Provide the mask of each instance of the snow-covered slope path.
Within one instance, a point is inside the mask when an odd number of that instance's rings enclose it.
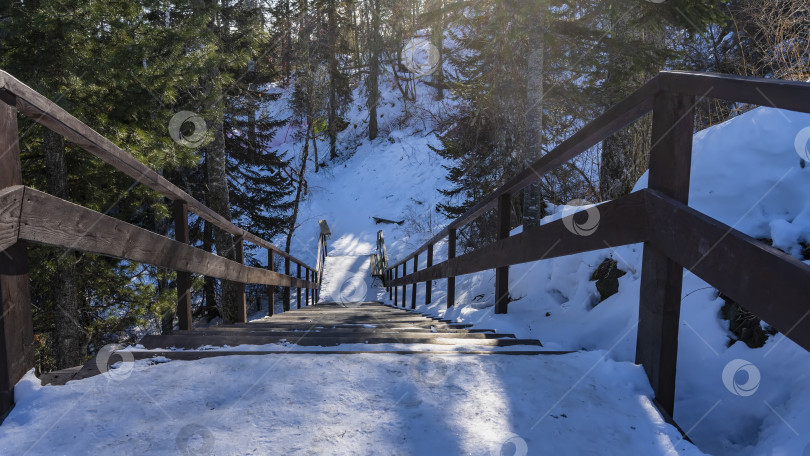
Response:
[[[556,356],[339,354],[320,355],[294,354],[234,356],[153,364],[142,360],[126,366],[121,374],[102,375],[58,386],[38,387],[38,380],[30,374],[16,386],[18,404],[0,428],[0,453],[7,455],[147,454],[154,455],[316,455],[498,455],[502,454],[607,455],[702,455],[659,417],[650,402],[650,388],[641,368],[627,362],[610,361],[600,351]]]
[[[320,302],[357,302],[377,300],[377,291],[372,285],[369,255],[346,255],[342,256],[327,256],[324,266],[319,298]]]

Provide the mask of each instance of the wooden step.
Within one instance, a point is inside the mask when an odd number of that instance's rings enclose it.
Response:
[[[474,325],[468,324],[463,324],[443,323],[439,322],[433,323],[429,322],[417,323],[336,323],[323,321],[325,322],[300,322],[296,323],[290,322],[268,323],[246,323],[231,325],[235,327],[261,326],[268,328],[289,328],[308,329],[314,327],[354,327],[373,326],[387,329],[394,328],[425,328],[430,329],[432,326],[438,330],[447,329],[465,329],[470,328]]]
[[[279,336],[223,335],[210,336],[200,335],[182,335],[148,336],[143,337],[139,343],[147,349],[172,348],[194,349],[204,346],[216,346],[261,345],[279,343],[288,343],[303,346],[335,346],[343,344],[422,344],[455,345],[505,346],[524,345],[542,346],[539,341],[531,339],[485,339],[443,338],[441,334],[421,335],[409,337],[343,336],[321,336],[307,335],[287,337]]]
[[[383,337],[407,340],[408,338],[434,336],[446,338],[489,339],[516,338],[513,334],[475,333],[456,333],[432,332],[425,330],[419,332],[401,331],[390,331],[366,329],[349,330],[345,329],[323,329],[308,331],[278,331],[252,330],[248,328],[219,328],[211,329],[184,331],[180,330],[174,331],[173,335],[214,336],[248,335],[253,336],[288,337],[299,337],[303,335],[312,336],[316,335],[322,337]]]

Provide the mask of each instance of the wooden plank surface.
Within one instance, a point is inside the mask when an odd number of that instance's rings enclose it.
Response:
[[[645,200],[642,192],[636,192],[619,199],[598,205],[599,225],[591,235],[585,236],[576,234],[568,229],[565,219],[527,229],[523,232],[468,253],[440,263],[407,276],[393,281],[393,285],[398,286],[402,284],[457,276],[496,268],[502,266],[513,265],[612,247],[642,242],[647,239],[647,225],[645,215]],[[576,213],[565,218],[575,217]]]
[[[267,241],[240,228],[198,201],[107,139],[60,107],[4,71],[0,70],[0,87],[14,96],[14,104],[19,111],[42,125],[61,135],[70,142],[75,144],[144,185],[173,200],[184,200],[194,213],[218,227],[236,236],[242,236],[245,240],[258,246],[274,250],[278,255],[289,258],[294,262],[309,267],[305,263],[281,250]]]
[[[655,393],[656,400],[671,416],[674,411],[679,322],[682,291],[683,268],[670,259],[660,250],[660,246],[645,242],[643,250],[636,352],[636,363],[643,365]],[[656,96],[654,107],[649,177],[649,188],[662,192],[683,203],[688,202],[693,138],[694,97],[662,92]],[[656,224],[648,222],[650,233],[661,228]]]
[[[26,188],[22,211],[20,229],[20,239],[60,247],[104,255],[157,266],[239,282],[283,286],[315,287],[316,283],[309,283],[271,271],[246,266],[134,226],[127,223],[30,188]],[[55,213],[63,214],[59,219],[51,216]]]
[[[624,100],[609,109],[551,151],[536,161],[505,184],[486,197],[408,256],[396,263],[393,267],[409,260],[412,256],[425,250],[428,245],[436,243],[447,237],[450,228],[461,228],[497,206],[497,198],[506,193],[516,193],[531,184],[544,175],[601,142],[609,136],[650,112],[653,106],[653,97],[659,90],[659,77],[656,76]]]
[[[15,243],[7,245],[14,237],[13,233],[3,235],[5,245],[0,254],[0,423],[14,404],[14,386],[34,364],[34,350],[32,314],[29,285],[29,268],[25,242],[17,239]],[[3,207],[10,212],[4,216],[7,228],[14,229],[13,221],[15,214],[22,211],[15,199],[24,200],[24,191],[17,187],[23,184],[20,163],[20,154],[18,138],[17,112],[13,105],[14,100],[3,92],[0,96],[0,190],[13,188],[4,194],[10,199]]]
[[[778,330],[806,350],[810,349],[810,266],[772,247],[768,246],[665,195],[652,191],[647,191],[650,222],[659,228],[651,232],[650,242],[680,266],[687,269]]]
[[[736,75],[682,71],[666,71],[659,74],[661,88],[672,92],[699,97],[719,99],[729,101],[783,109],[800,112],[810,113],[810,105],[807,101],[810,97],[810,85],[804,82],[788,81],[776,79],[767,79]]]
[[[193,325],[191,297],[192,289],[192,278],[189,272],[181,271],[177,271],[176,288],[177,286],[177,299],[176,312],[178,320],[178,327],[182,330],[191,330]],[[189,244],[188,212],[186,202],[177,200],[173,202],[173,213],[175,232],[175,240],[180,243]]]
[[[22,206],[24,187],[20,185],[0,189],[0,253],[15,244],[18,240],[19,236],[19,222]]]

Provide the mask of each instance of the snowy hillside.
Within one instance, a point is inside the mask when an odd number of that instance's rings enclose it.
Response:
[[[689,273],[684,278],[677,392],[676,419],[703,450],[715,454],[800,454],[810,442],[806,426],[810,419],[810,394],[799,387],[810,379],[810,355],[781,335],[771,337],[763,348],[751,349],[741,342],[729,347],[728,321],[719,318],[723,301],[714,289]],[[513,298],[508,315],[493,316],[494,271],[457,278],[457,306],[445,311],[445,280],[434,282],[433,303],[424,308],[424,287],[418,287],[419,309],[462,322],[478,323],[523,337],[537,337],[550,349],[605,350],[609,358],[620,361],[634,360],[641,248],[640,244],[516,266],[510,270],[510,290]],[[440,196],[435,189],[447,187],[441,160],[426,147],[437,141],[420,122],[411,122],[372,142],[357,139],[352,130],[343,134],[342,139],[356,141],[356,152],[341,166],[329,168],[318,175],[311,174],[311,194],[306,203],[295,250],[306,257],[316,243],[317,219],[328,219],[334,233],[329,255],[366,254],[373,252],[377,229],[384,229],[390,259],[395,262],[430,237],[444,222],[433,208]],[[810,116],[766,108],[761,108],[695,135],[690,205],[756,238],[772,239],[774,246],[800,257],[803,243],[810,242],[810,171],[797,155],[796,135],[810,123]],[[758,392],[750,397],[736,396],[723,383],[723,369],[736,358],[751,362],[762,376]],[[607,257],[617,260],[619,268],[628,273],[620,279],[619,293],[600,303],[591,273]],[[402,225],[374,225],[371,216],[406,222]],[[447,257],[444,246],[436,246],[437,262]],[[637,184],[637,189],[645,187],[646,176]],[[352,119],[352,123],[362,123],[362,115]]]

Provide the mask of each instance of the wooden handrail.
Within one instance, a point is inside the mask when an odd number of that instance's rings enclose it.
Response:
[[[0,363],[0,422],[13,405],[13,386],[34,365],[33,344],[33,327],[28,278],[29,270],[25,242],[32,242],[168,268],[177,272],[177,316],[180,329],[192,330],[191,295],[191,273],[232,281],[236,284],[235,321],[246,322],[245,283],[268,285],[271,310],[274,305],[274,286],[284,287],[284,309],[289,310],[290,288],[297,288],[296,303],[300,307],[301,289],[307,289],[305,304],[309,304],[309,290],[317,290],[320,280],[320,272],[267,241],[239,227],[204,205],[54,103],[5,72],[0,70],[0,186],[0,251],[4,254],[0,263]],[[176,236],[174,240],[28,187],[23,186],[17,118],[18,113],[22,113],[172,201]],[[234,236],[234,260],[210,253],[188,244],[188,210]],[[244,241],[268,249],[268,270],[244,265]],[[274,254],[285,259],[285,273],[273,272]],[[295,277],[290,272],[290,262],[297,264]]]
[[[80,147],[149,188],[172,200],[185,202],[191,211],[219,228],[258,246],[273,250],[276,255],[289,259],[294,263],[307,267],[306,263],[290,255],[271,243],[237,226],[200,202],[128,153],[45,97],[4,71],[0,70],[0,92],[6,92],[3,96],[6,102],[15,106],[19,112],[62,136],[70,142]]]
[[[492,269],[496,270],[495,313],[505,313],[508,302],[508,267],[517,264],[640,242],[644,243],[641,277],[636,362],[643,365],[662,410],[671,415],[674,408],[679,322],[683,268],[687,269],[767,322],[810,352],[810,303],[810,266],[747,236],[689,207],[688,203],[693,135],[694,108],[697,100],[711,98],[810,113],[810,84],[739,76],[671,71],[662,72],[626,99],[610,109],[478,203],[423,245],[389,268],[389,294],[397,305],[398,287],[403,287],[403,302],[408,284],[415,288],[418,283],[444,278],[448,280],[447,307],[454,305],[456,276]],[[577,214],[509,236],[509,197],[651,111],[653,115],[652,143],[648,189],[597,206],[600,222],[598,232],[583,234],[570,229]],[[499,240],[458,257],[454,256],[456,231],[497,206]],[[448,241],[448,260],[407,274],[407,263],[426,250],[431,253],[435,244],[446,237]]]
[[[248,266],[138,227],[28,187],[14,186],[0,190],[0,209],[4,210],[0,218],[0,252],[21,240],[107,256],[146,264],[238,282],[289,287],[315,288],[316,284],[267,270]],[[52,214],[61,214],[57,218]]]
[[[407,256],[390,267],[396,268],[448,236],[449,230],[462,228],[496,206],[499,197],[505,194],[514,194],[536,181],[542,176],[603,141],[617,131],[623,128],[652,110],[652,101],[659,89],[658,85],[659,79],[655,77],[623,101],[612,107],[548,153],[530,165],[516,176],[484,198],[464,214],[450,223],[442,230],[408,256]]]

